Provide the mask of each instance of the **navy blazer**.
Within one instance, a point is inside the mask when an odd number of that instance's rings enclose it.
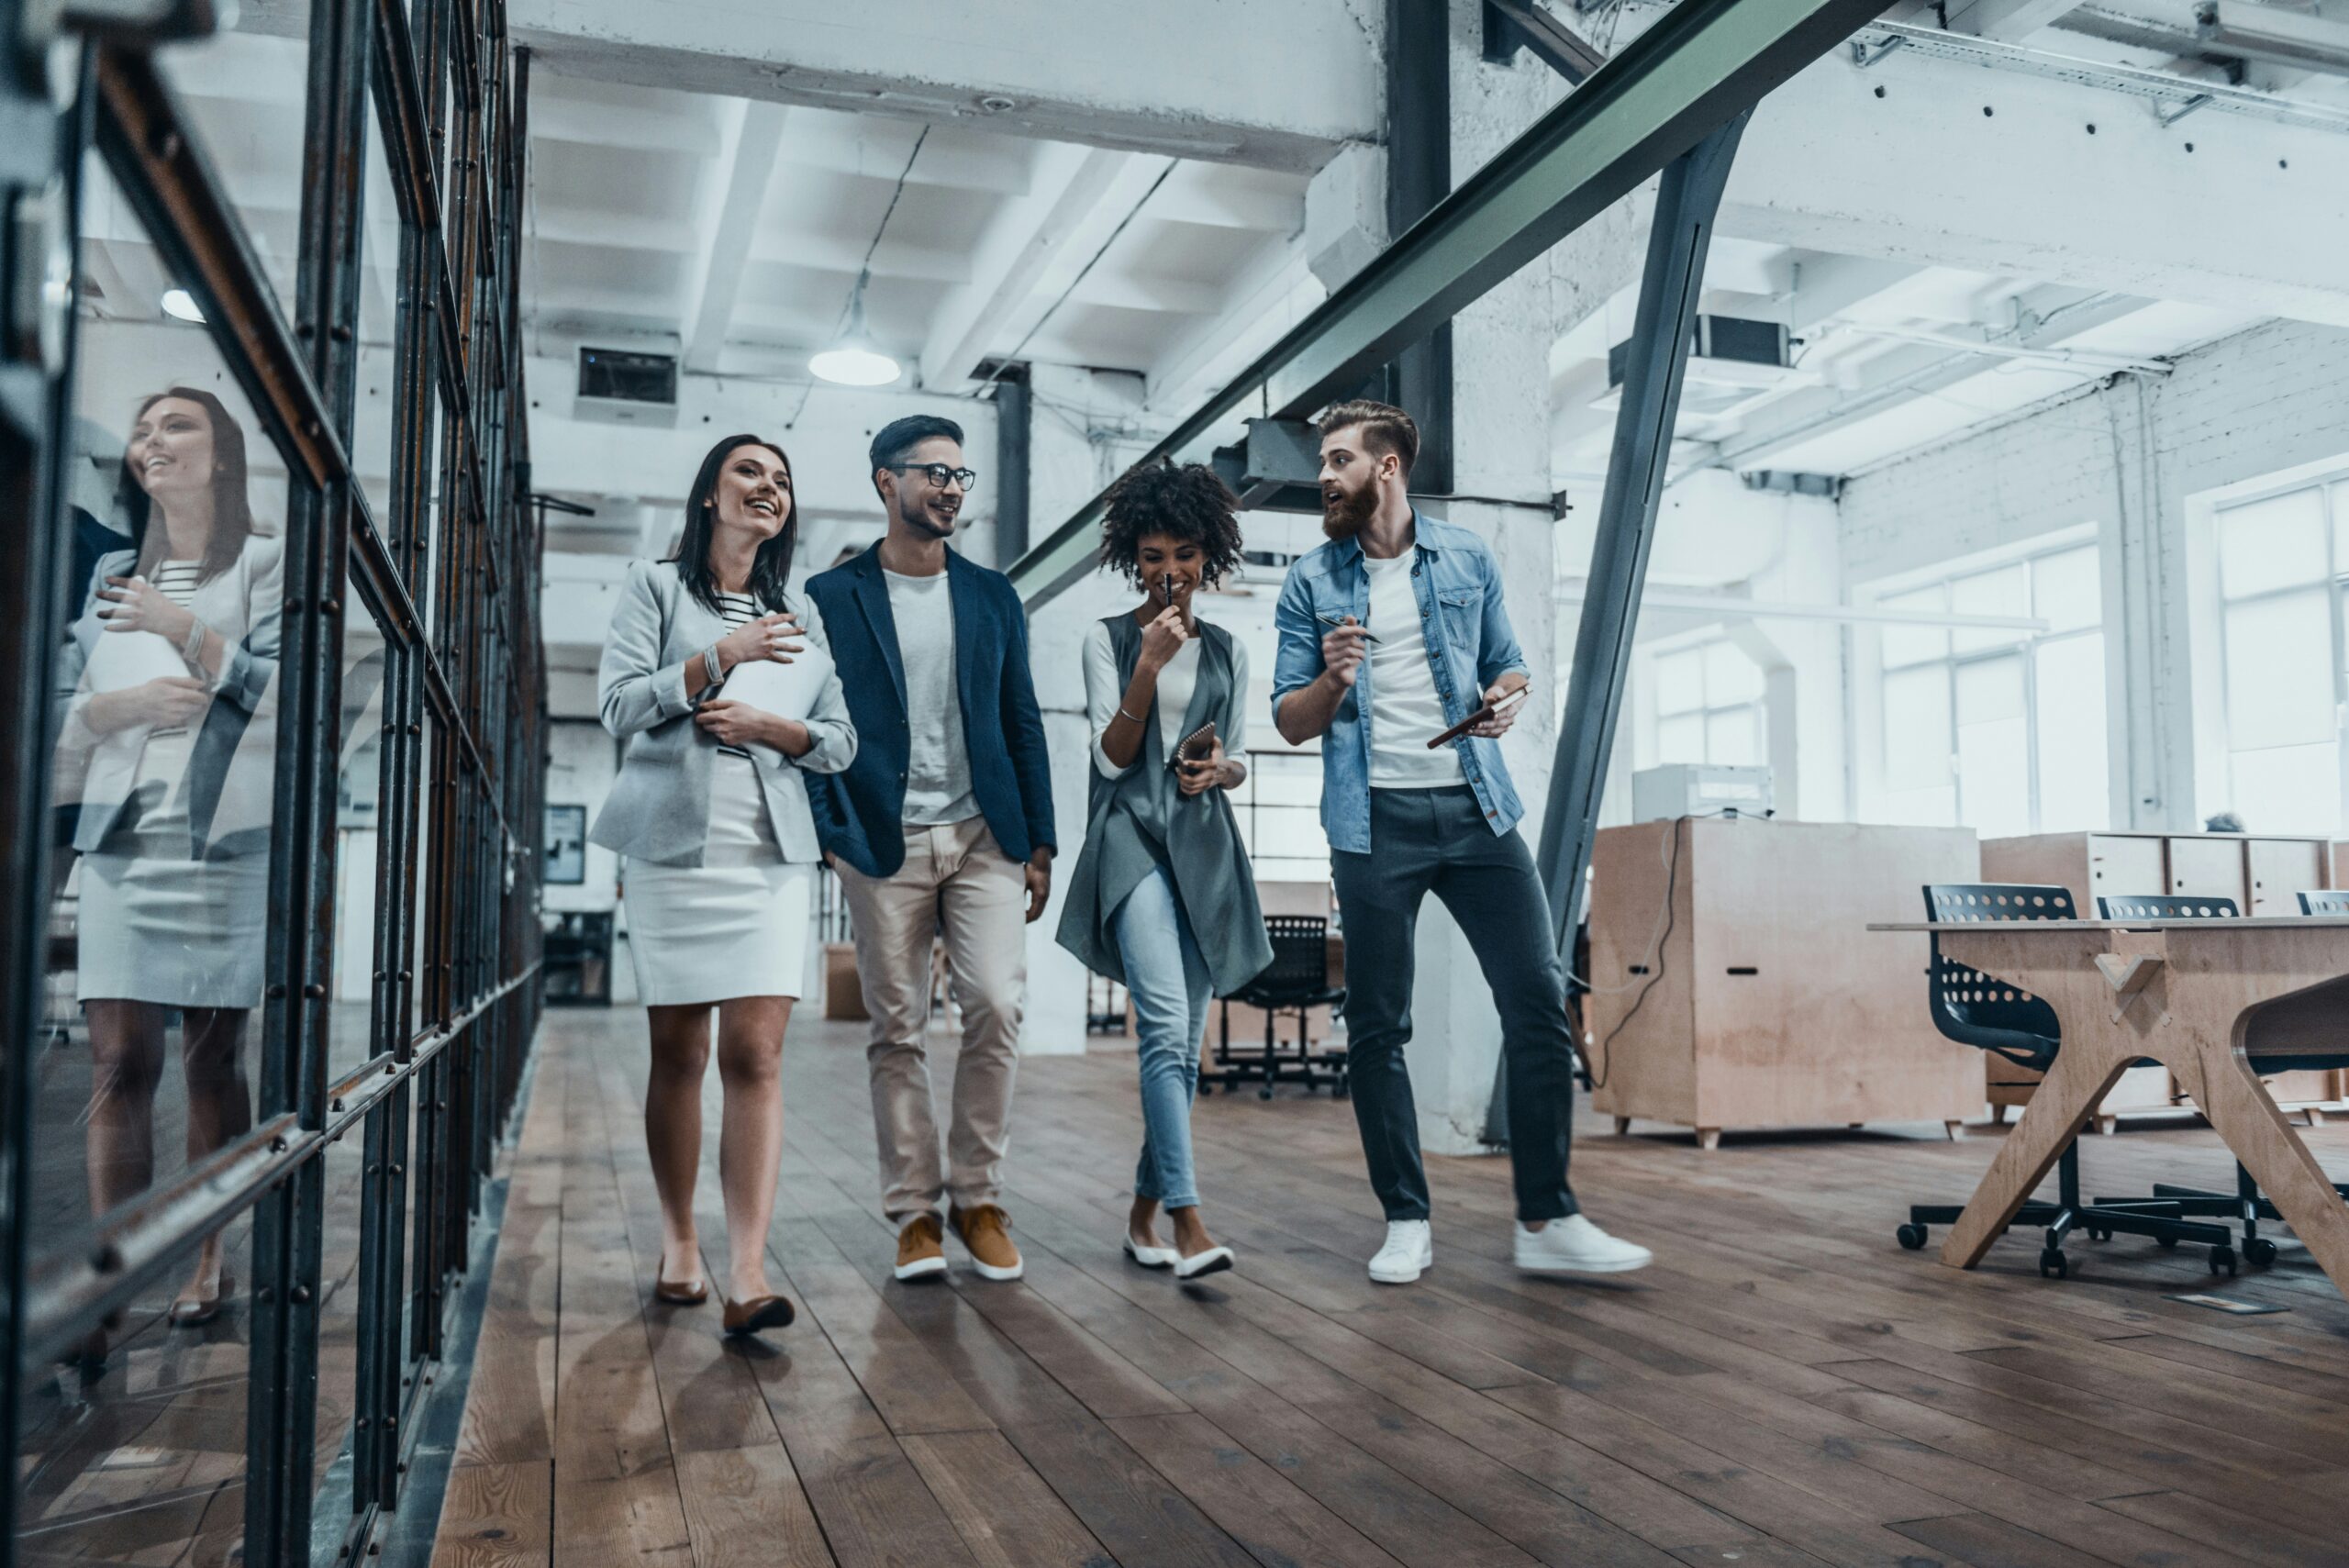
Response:
[[[859,742],[856,758],[842,773],[805,777],[820,844],[868,877],[896,874],[904,862],[903,814],[910,738],[901,651],[876,547],[808,580],[805,590],[822,613]],[[1008,576],[946,551],[950,597],[954,616],[956,675],[974,793],[989,830],[1008,857],[1025,862],[1037,848],[1056,848],[1049,759],[1041,719],[1033,692],[1025,612]]]

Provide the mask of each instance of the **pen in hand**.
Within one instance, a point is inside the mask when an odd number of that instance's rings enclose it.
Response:
[[[1340,628],[1351,626],[1357,629],[1362,629],[1365,643],[1375,644],[1380,640],[1356,622],[1350,622],[1342,618],[1326,614],[1317,614],[1315,618],[1320,623],[1334,628]]]

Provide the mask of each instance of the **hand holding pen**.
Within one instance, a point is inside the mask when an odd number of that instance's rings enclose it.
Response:
[[[1353,687],[1366,652],[1366,644],[1375,640],[1364,627],[1351,616],[1340,618],[1319,614],[1316,618],[1331,628],[1324,634],[1321,645],[1326,673],[1341,687]]]

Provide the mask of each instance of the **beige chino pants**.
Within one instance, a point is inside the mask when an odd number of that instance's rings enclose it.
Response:
[[[906,862],[890,878],[868,878],[843,863],[836,867],[852,919],[860,983],[872,1022],[868,1067],[885,1210],[894,1222],[939,1210],[944,1197],[963,1209],[999,1201],[1025,984],[1026,888],[1024,866],[1006,856],[979,816],[952,825],[905,828]],[[933,939],[942,934],[951,971],[951,992],[963,1021],[942,1160],[926,1057]]]

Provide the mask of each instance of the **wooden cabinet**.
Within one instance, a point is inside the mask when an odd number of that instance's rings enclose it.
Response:
[[[1691,1126],[1709,1149],[1722,1129],[1932,1120],[1955,1128],[1983,1108],[1982,1053],[1940,1036],[1927,1012],[1927,938],[1866,932],[1868,922],[1918,918],[1923,884],[1979,881],[1973,831],[1703,817],[1608,828],[1596,835],[1590,931],[1592,994],[1584,999],[1598,1112]]]
[[[2333,849],[2323,840],[2236,835],[2112,832],[2042,835],[1986,840],[1980,848],[1983,882],[2054,884],[2072,890],[2083,917],[2096,917],[2098,897],[2164,895],[2230,898],[2243,913],[2257,917],[2297,916],[2299,891],[2335,886]],[[2096,1120],[2099,1130],[2110,1132],[2118,1116],[2180,1108],[2188,1101],[2165,1068],[2142,1067],[2130,1070],[2102,1102]],[[2349,1097],[2349,1073],[2291,1073],[2267,1078],[2270,1093],[2285,1108],[2307,1112],[2312,1120]],[[2027,1103],[2039,1075],[1990,1057],[1987,1089],[1996,1115]]]

